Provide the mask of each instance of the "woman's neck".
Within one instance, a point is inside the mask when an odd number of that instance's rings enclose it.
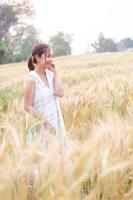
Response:
[[[40,75],[44,75],[46,73],[46,69],[36,66],[34,71],[38,74]]]

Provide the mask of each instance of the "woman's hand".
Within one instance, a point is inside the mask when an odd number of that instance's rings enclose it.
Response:
[[[49,122],[46,122],[46,126],[49,132],[53,134],[56,134],[56,130],[54,126]]]
[[[53,72],[55,74],[57,71],[54,63],[52,62],[50,65],[49,70]]]
[[[61,97],[64,95],[63,87],[60,79],[57,71],[54,63],[52,61],[50,64],[49,70],[53,72],[54,73],[54,77],[53,81],[54,83],[54,87],[55,95]]]
[[[42,115],[41,113],[40,118],[46,126],[46,128],[49,130],[47,131],[53,134],[56,134],[56,130],[54,126],[43,116],[43,113]]]

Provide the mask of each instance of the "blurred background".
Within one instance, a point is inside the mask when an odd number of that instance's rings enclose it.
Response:
[[[32,46],[38,42],[45,42],[50,43],[53,48],[55,56],[68,55],[76,55],[95,52],[112,52],[125,51],[133,48],[133,35],[131,21],[133,17],[132,9],[133,3],[131,0],[100,0],[102,1],[94,0],[79,0],[78,2],[75,0],[70,1],[62,0],[50,1],[42,0],[1,0],[0,3],[0,63],[20,62],[27,59],[30,54]]]

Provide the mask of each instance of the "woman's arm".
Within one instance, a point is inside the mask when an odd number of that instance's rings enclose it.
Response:
[[[44,123],[46,123],[46,124],[48,128],[49,132],[54,133],[55,133],[55,129],[53,125],[48,121],[46,117],[35,109],[34,108],[32,105],[32,101],[35,87],[35,81],[31,79],[28,79],[25,84],[24,91],[24,107],[25,111],[29,112],[32,115],[30,116],[36,117],[36,118]]]
[[[37,110],[33,108],[32,103],[33,96],[35,87],[35,81],[32,79],[30,78],[29,77],[25,83],[24,92],[24,110],[28,112],[32,115],[40,120],[45,121],[43,122],[47,122],[47,119],[43,116],[45,115],[43,115],[37,111]]]
[[[54,85],[55,95],[60,97],[64,96],[64,91],[62,83],[56,68],[55,69],[55,65],[53,63],[50,68],[50,69],[54,74],[54,79],[53,77]]]
[[[62,83],[60,78],[59,77],[57,70],[54,74],[54,83],[55,95],[60,97],[64,96],[64,91]]]

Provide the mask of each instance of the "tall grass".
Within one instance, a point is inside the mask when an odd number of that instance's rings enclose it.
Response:
[[[23,200],[29,199],[40,200],[46,199],[51,200],[69,200],[73,199],[80,200],[132,200],[133,192],[133,133],[133,61],[133,57],[132,53],[126,53],[110,54],[106,54],[94,54],[78,56],[69,56],[56,59],[57,64],[65,87],[65,96],[60,102],[65,121],[66,128],[68,135],[64,138],[59,139],[55,136],[48,135],[45,141],[46,151],[41,152],[39,138],[31,142],[31,144],[27,145],[25,135],[26,131],[25,116],[23,108],[23,82],[27,72],[25,63],[0,66],[0,81],[1,86],[0,97],[0,192],[0,199],[7,200],[11,199],[16,200],[22,199]],[[31,119],[31,128],[35,125],[38,119]]]

